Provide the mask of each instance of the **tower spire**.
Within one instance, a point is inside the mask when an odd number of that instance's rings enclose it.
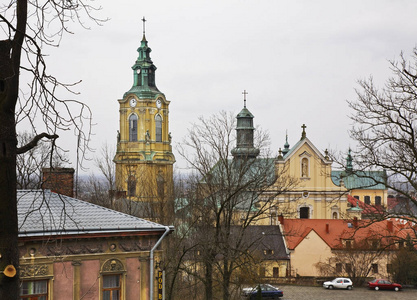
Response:
[[[146,20],[144,16],[142,19],[143,25],[143,37],[141,41],[140,46],[137,50],[138,54],[138,57],[135,63],[132,67],[133,73],[133,85],[129,91],[124,94],[126,95],[130,93],[134,93],[139,99],[143,99],[147,98],[156,99],[157,95],[163,94],[158,90],[156,84],[156,80],[155,76],[157,67],[153,63],[150,54],[152,50],[149,46],[145,36],[146,33],[145,28]]]
[[[346,160],[346,171],[348,172],[352,172],[353,170],[353,159],[351,153],[351,149],[349,146],[348,154]]]
[[[145,17],[142,18],[143,26],[143,37],[145,37],[145,23],[147,20],[146,21]]]
[[[288,142],[288,133],[286,129],[286,141],[284,145],[284,150],[282,150],[283,155],[285,156],[290,150],[290,148],[289,150],[290,146]]]
[[[244,96],[244,108],[246,108],[246,96],[248,93],[245,89],[242,93]]]

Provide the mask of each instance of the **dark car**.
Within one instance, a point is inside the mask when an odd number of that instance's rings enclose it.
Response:
[[[402,287],[400,284],[394,283],[388,280],[384,279],[375,279],[375,280],[368,282],[368,286],[370,289],[381,290],[393,290],[398,291],[402,289]]]
[[[244,288],[242,291],[243,296],[247,299],[248,299],[252,300],[257,299],[258,293],[261,293],[262,297],[262,299],[279,299],[279,297],[283,297],[283,291],[271,285],[267,284],[260,284],[252,288]]]

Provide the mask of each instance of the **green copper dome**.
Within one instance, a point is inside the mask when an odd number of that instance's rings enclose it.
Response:
[[[155,81],[155,73],[157,68],[153,63],[150,57],[151,48],[148,47],[148,42],[144,34],[143,36],[140,47],[137,49],[138,57],[134,65],[132,66],[134,82],[132,87],[124,95],[124,97],[129,94],[134,93],[138,98],[143,99],[148,98],[155,99],[157,96],[162,94],[156,86]]]

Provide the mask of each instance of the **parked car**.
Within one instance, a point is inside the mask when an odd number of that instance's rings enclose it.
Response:
[[[348,278],[335,278],[335,279],[331,281],[327,281],[323,283],[323,287],[327,289],[339,288],[340,289],[346,289],[350,290],[353,288],[353,284],[351,280]]]
[[[262,299],[273,299],[275,300],[280,298],[278,297],[283,297],[283,291],[278,288],[268,284],[260,284],[256,286],[249,288],[245,288],[242,290],[242,294],[246,299],[250,299],[251,300],[256,299],[257,296],[259,291],[260,291],[262,295]]]
[[[394,283],[388,280],[384,279],[375,279],[375,280],[368,282],[368,286],[370,289],[381,290],[393,290],[398,291],[402,289],[402,287],[400,284]]]

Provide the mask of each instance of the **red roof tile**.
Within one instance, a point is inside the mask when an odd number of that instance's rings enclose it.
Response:
[[[406,238],[408,234],[415,238],[412,227],[416,224],[397,219],[392,219],[375,222],[368,220],[363,220],[317,219],[285,219],[283,225],[284,232],[288,247],[291,250],[295,249],[299,244],[312,230],[332,249],[339,249],[343,247],[343,240],[352,239],[357,245],[371,239],[377,239],[381,246],[388,246],[397,240]]]

